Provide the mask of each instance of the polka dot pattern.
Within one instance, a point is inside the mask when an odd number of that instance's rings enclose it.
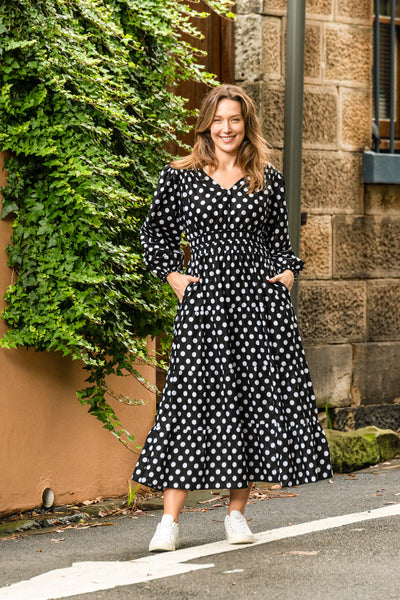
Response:
[[[227,191],[202,171],[176,170],[167,165],[163,171],[141,235],[146,263],[164,281],[169,272],[182,269],[182,254],[179,248],[182,229],[190,242],[191,258],[185,273],[200,277],[200,281],[188,284],[176,315],[170,364],[155,424],[148,436],[132,477],[136,481],[156,489],[173,488],[190,489],[229,488],[238,489],[247,487],[249,481],[278,482],[285,487],[314,481],[332,476],[328,444],[319,423],[312,384],[289,292],[283,283],[269,283],[268,278],[290,268],[297,277],[304,264],[291,250],[288,234],[283,177],[272,166],[266,169],[267,186],[264,191],[247,194],[243,178]]]

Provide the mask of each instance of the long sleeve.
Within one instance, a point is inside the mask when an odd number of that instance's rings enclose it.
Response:
[[[291,270],[294,274],[296,279],[303,268],[305,263],[293,253],[289,237],[287,209],[285,199],[285,185],[283,177],[280,172],[274,169],[270,182],[272,189],[272,202],[270,216],[270,224],[267,234],[267,242],[274,266],[274,276],[286,269]]]
[[[179,213],[180,192],[179,185],[179,171],[167,164],[162,172],[146,219],[141,229],[140,238],[144,251],[144,260],[151,271],[164,282],[167,276],[171,271],[182,271],[183,265],[183,253],[180,249],[180,244],[182,229]]]

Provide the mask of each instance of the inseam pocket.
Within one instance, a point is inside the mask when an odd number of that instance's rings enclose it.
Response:
[[[278,281],[275,282],[275,284],[279,284],[284,290],[286,293],[290,295],[290,291],[286,285],[282,282],[278,280]]]

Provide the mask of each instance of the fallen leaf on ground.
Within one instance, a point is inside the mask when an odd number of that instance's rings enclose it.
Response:
[[[87,525],[79,526],[80,525],[72,526],[67,527],[73,529],[77,528],[82,529],[86,529],[96,527],[109,526],[113,526],[114,524],[110,522],[106,523],[95,523]]]
[[[218,501],[219,500],[221,500],[225,497],[221,496],[216,497],[218,498],[213,498],[206,500],[202,501],[198,501],[198,504],[207,504]]]

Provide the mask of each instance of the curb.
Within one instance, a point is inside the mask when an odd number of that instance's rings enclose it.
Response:
[[[0,538],[9,537],[17,534],[45,532],[55,528],[62,528],[74,525],[88,523],[117,515],[126,515],[135,512],[126,508],[126,498],[119,498],[100,502],[86,506],[61,506],[50,509],[37,508],[23,513],[17,513],[10,515],[4,515],[0,520]],[[136,505],[136,511],[144,512],[148,511],[161,510],[163,507],[163,499],[155,497],[146,499],[138,499]]]

